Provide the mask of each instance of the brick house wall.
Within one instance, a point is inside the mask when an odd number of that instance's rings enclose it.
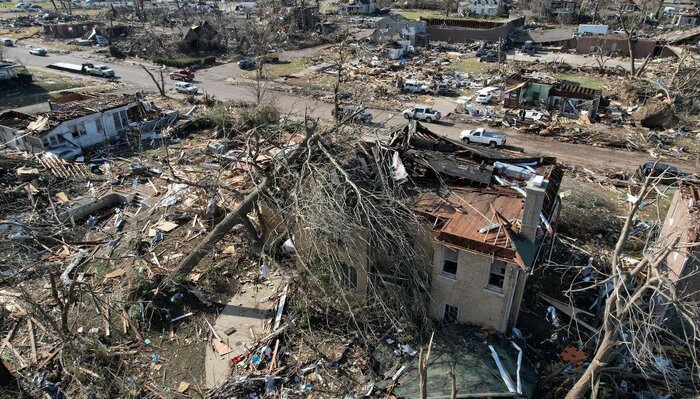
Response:
[[[438,320],[444,320],[445,305],[456,306],[459,310],[457,322],[477,325],[494,329],[502,333],[509,331],[517,317],[526,278],[526,274],[516,264],[506,263],[506,269],[502,292],[497,292],[487,287],[493,258],[485,254],[471,252],[463,250],[457,250],[458,254],[457,271],[454,277],[448,275],[443,272],[443,258],[445,246],[439,242],[434,242],[433,247],[434,252],[429,307],[430,315]]]

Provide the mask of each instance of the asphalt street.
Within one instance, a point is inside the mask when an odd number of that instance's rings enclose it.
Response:
[[[555,156],[563,162],[599,169],[630,170],[651,159],[648,153],[594,147],[588,145],[557,142],[553,139],[506,129],[509,144],[530,153]],[[204,91],[220,100],[255,101],[255,93],[249,84],[233,83],[231,79],[239,76],[241,72],[235,63],[228,63],[197,71],[195,83]],[[268,89],[265,93],[265,100],[274,102],[282,112],[308,116],[327,120],[331,119],[332,104],[314,99],[290,94],[277,90]],[[91,62],[90,54],[85,52],[66,54],[50,54],[46,57],[30,56],[26,47],[5,48],[6,59],[19,61],[29,67],[44,68],[51,63],[60,62],[76,63]],[[121,92],[134,92],[140,90],[155,91],[156,87],[140,66],[132,63],[110,63],[122,85]],[[403,125],[405,121],[399,110],[368,109],[374,116],[372,126],[385,132],[389,128]],[[448,121],[428,125],[437,133],[458,140],[460,131],[480,126],[454,123]],[[450,98],[435,97],[435,108],[445,115],[454,109],[454,104]],[[670,161],[674,165],[687,170],[694,170],[694,162]],[[281,59],[287,59],[301,55],[293,53],[282,53]],[[304,55],[309,55],[320,48],[303,50]],[[69,72],[54,72],[76,77]],[[166,82],[172,90],[169,78]],[[91,78],[99,82],[101,78]]]

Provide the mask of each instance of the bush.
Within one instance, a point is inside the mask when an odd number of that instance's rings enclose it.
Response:
[[[280,118],[280,112],[274,105],[268,104],[263,104],[254,108],[244,109],[240,111],[240,118],[238,122],[239,128],[245,129],[278,123]]]
[[[215,56],[207,56],[198,58],[194,57],[188,58],[173,58],[155,57],[153,60],[154,63],[169,66],[175,67],[182,68],[194,65],[204,66],[213,64],[216,60]]]

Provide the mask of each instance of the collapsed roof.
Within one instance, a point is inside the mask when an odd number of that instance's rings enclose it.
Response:
[[[413,209],[432,223],[436,239],[449,246],[486,254],[517,264],[526,269],[532,265],[544,234],[538,234],[536,240],[529,240],[523,232],[522,226],[525,208],[526,184],[533,179],[547,180],[539,223],[541,232],[552,230],[550,223],[555,215],[559,187],[564,174],[554,158],[534,156],[506,149],[495,149],[462,143],[436,134],[418,123],[414,133],[408,127],[395,132],[391,144],[406,147],[406,166],[418,187],[412,202]]]

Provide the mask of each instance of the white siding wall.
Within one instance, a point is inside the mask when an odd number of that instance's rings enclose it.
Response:
[[[100,113],[93,114],[62,123],[45,137],[49,142],[51,147],[67,146],[72,147],[67,142],[72,142],[82,148],[96,145],[102,143],[119,135],[119,129],[114,123],[113,115],[125,111],[135,105],[132,104]],[[57,137],[62,136],[66,139],[66,143],[60,143],[51,142],[51,137]],[[86,133],[77,137],[73,137],[73,127],[77,127]]]

